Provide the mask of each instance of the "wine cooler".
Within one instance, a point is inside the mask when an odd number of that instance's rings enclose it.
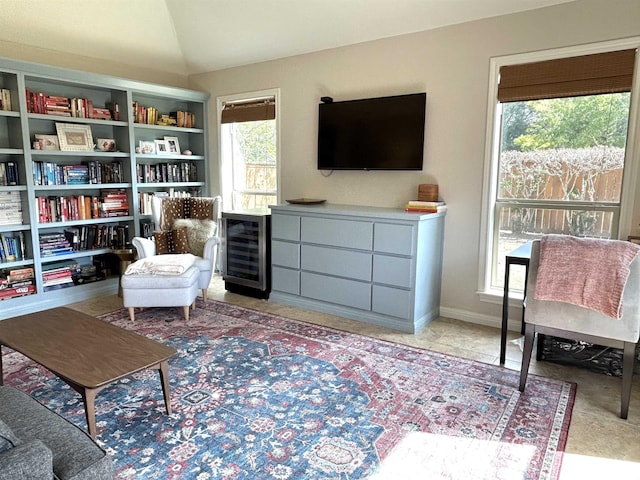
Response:
[[[268,299],[271,287],[270,268],[270,213],[268,209],[249,209],[222,213],[223,231],[223,278],[225,282],[225,288],[229,291],[259,298]]]

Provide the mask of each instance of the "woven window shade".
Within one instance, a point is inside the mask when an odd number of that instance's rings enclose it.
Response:
[[[234,123],[275,119],[275,97],[269,97],[255,100],[240,102],[233,102],[225,103],[222,112],[221,119],[221,123]]]
[[[631,90],[636,52],[635,49],[624,50],[544,61],[524,64],[504,66],[500,68],[500,82],[498,88],[498,99],[500,103],[541,99],[624,92]]]

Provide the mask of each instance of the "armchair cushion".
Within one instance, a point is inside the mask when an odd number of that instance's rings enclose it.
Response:
[[[217,226],[216,222],[212,220],[194,219],[178,219],[173,222],[173,227],[177,229],[185,228],[188,242],[188,248],[190,253],[200,257],[204,257],[204,251],[207,240],[216,235],[217,230]]]
[[[160,231],[152,232],[156,243],[156,254],[160,255],[165,254],[170,254],[189,253],[189,244],[187,234],[187,228],[185,227],[167,231]]]

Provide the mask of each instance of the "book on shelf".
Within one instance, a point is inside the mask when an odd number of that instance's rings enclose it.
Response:
[[[0,91],[0,110],[11,111],[12,109],[11,95],[11,91],[9,89],[1,88]]]
[[[0,300],[3,300],[30,295],[36,292],[36,288],[34,284],[20,287],[11,287],[0,289]]]
[[[10,161],[5,162],[0,162],[0,186],[13,186],[18,185],[19,181],[19,177],[18,166],[16,162]]]
[[[0,191],[0,225],[19,225],[23,223],[21,193],[18,191]]]
[[[45,264],[42,265],[43,287],[44,291],[48,291],[60,288],[70,287],[74,285],[74,277],[80,273],[80,266],[76,260],[67,260],[65,261],[58,261]]]
[[[34,278],[34,271],[33,267],[21,267],[17,268],[5,268],[0,271],[0,282],[4,282],[8,283],[26,280]]]
[[[135,101],[132,104],[131,113],[135,123],[139,123],[166,126],[176,126],[186,128],[193,128],[195,125],[195,114],[187,111],[173,111],[166,114],[160,114],[156,108],[151,106],[144,106]]]
[[[17,232],[6,232],[0,233],[0,261],[7,262],[20,261],[25,259],[26,249],[24,234],[21,230]]]
[[[45,114],[60,116],[80,118],[89,118],[103,120],[112,120],[112,112],[105,104],[104,108],[94,106],[93,101],[87,98],[73,98],[55,95],[49,95],[42,92],[33,92],[28,87],[25,89],[28,113]]]

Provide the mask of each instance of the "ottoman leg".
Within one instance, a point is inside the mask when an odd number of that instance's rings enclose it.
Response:
[[[134,307],[130,307],[128,308],[130,319],[133,322],[135,318]]]

